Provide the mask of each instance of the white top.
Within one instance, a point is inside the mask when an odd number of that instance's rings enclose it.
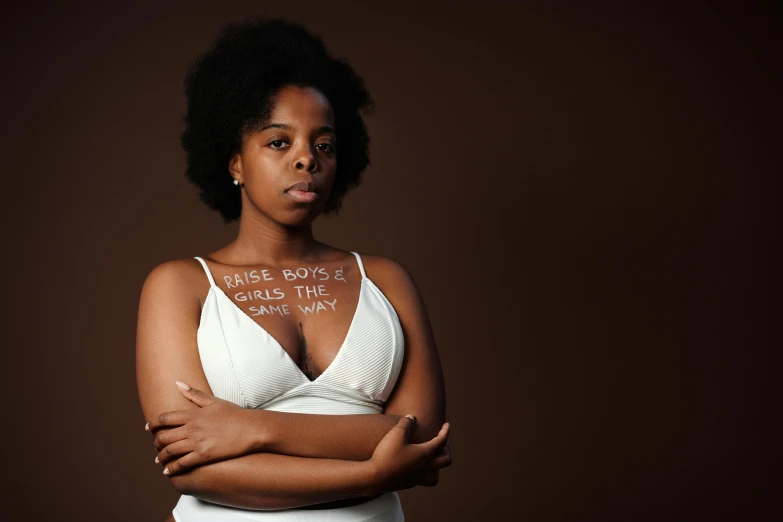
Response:
[[[399,375],[404,354],[404,338],[396,311],[380,289],[367,277],[359,254],[352,252],[357,260],[362,277],[357,307],[345,339],[332,363],[315,380],[310,381],[279,343],[262,327],[242,310],[216,285],[206,262],[198,256],[210,283],[210,289],[203,306],[197,336],[199,354],[207,380],[215,396],[246,408],[313,414],[356,414],[381,413]],[[188,495],[182,495],[173,512],[176,522],[307,521],[375,521],[380,522],[404,520],[397,492],[390,492],[363,504],[335,509],[293,509],[270,511],[246,510],[209,503]]]

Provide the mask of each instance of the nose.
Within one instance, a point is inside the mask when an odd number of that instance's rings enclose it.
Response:
[[[303,170],[312,173],[317,169],[317,163],[316,158],[312,151],[310,146],[308,144],[301,148],[297,155],[294,156],[294,168],[299,171]]]

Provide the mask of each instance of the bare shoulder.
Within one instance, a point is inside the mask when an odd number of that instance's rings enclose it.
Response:
[[[199,261],[194,258],[182,258],[163,262],[153,267],[147,275],[143,284],[142,293],[169,294],[173,292],[181,296],[192,298],[202,294],[202,287],[209,287],[209,282]]]
[[[145,283],[155,284],[190,281],[196,280],[199,272],[203,278],[204,271],[199,262],[194,258],[184,258],[165,261],[153,267],[148,274]]]
[[[367,276],[386,296],[395,308],[418,308],[423,307],[422,299],[413,277],[408,269],[399,262],[385,257],[360,253]]]
[[[386,257],[367,254],[360,254],[367,276],[380,286],[382,284],[415,284],[413,278],[408,269],[399,262]]]

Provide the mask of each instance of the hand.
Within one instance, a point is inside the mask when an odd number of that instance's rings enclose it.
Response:
[[[427,467],[431,470],[419,476],[416,485],[431,487],[438,485],[439,475],[439,468],[444,462],[448,462],[443,467],[447,466],[451,464],[451,460],[450,441],[447,441],[442,453],[435,459],[431,460]]]
[[[164,467],[164,474],[173,475],[200,465],[241,456],[252,452],[254,443],[247,428],[249,411],[231,402],[220,399],[194,388],[186,389],[179,387],[181,393],[200,408],[167,412],[149,422],[149,431],[155,435],[154,446],[158,451],[157,462]]]
[[[411,488],[417,485],[434,486],[438,480],[438,469],[451,465],[451,455],[448,439],[451,424],[445,423],[434,438],[420,444],[412,444],[408,442],[415,419],[404,416],[384,437],[376,447],[370,462],[374,469],[376,493],[380,493]]]

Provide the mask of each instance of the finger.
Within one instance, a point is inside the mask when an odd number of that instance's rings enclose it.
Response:
[[[165,446],[156,456],[155,462],[164,466],[171,461],[184,455],[192,451],[192,441],[185,439]]]
[[[446,421],[442,426],[437,435],[430,440],[424,442],[419,445],[428,452],[433,457],[434,457],[441,453],[448,440],[450,429],[450,424]]]
[[[450,442],[448,439],[442,450],[441,455],[451,454],[451,449]]]
[[[399,430],[403,441],[407,442],[409,440],[410,434],[415,424],[415,417],[411,415],[406,415],[400,419],[393,429],[394,431]]]
[[[186,384],[179,381],[175,381],[180,391],[188,400],[201,407],[206,406],[214,402],[214,397],[204,392],[191,387]]]
[[[187,471],[200,465],[210,462],[202,456],[201,456],[196,452],[191,452],[186,455],[168,464],[164,469],[164,474],[169,475],[173,475]]]
[[[431,463],[440,458],[448,457],[448,459],[451,459],[451,450],[450,443],[448,440],[445,446],[444,446],[442,451],[439,453],[433,456],[429,463]]]
[[[159,429],[164,428],[172,428],[184,425],[189,422],[194,418],[196,410],[192,409],[188,410],[182,410],[172,411],[160,414],[158,417],[149,421],[149,430],[152,434],[156,434]]]
[[[450,453],[438,456],[430,460],[424,468],[431,471],[436,470],[450,466],[452,462],[452,458]]]
[[[153,444],[156,450],[161,451],[166,446],[173,443],[187,438],[187,429],[184,427],[175,428],[166,430],[161,430],[155,437]]]

